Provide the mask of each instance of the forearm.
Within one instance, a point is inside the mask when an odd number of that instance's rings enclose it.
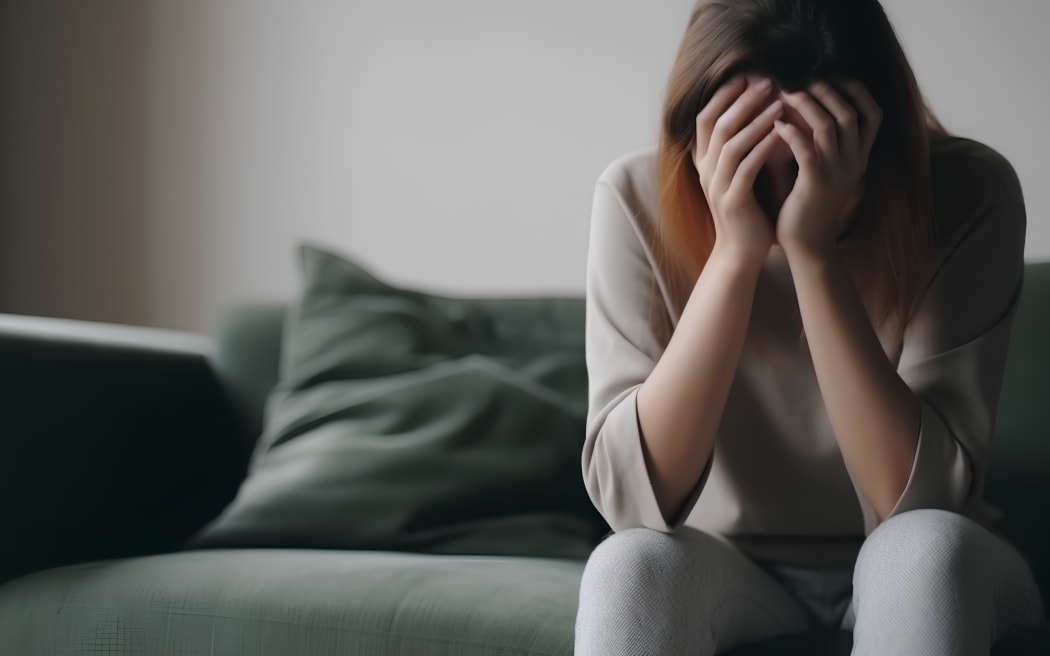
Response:
[[[748,260],[715,250],[703,270],[692,292],[668,346],[637,395],[638,415],[644,451],[651,481],[661,512],[669,523],[679,514],[683,503],[697,483],[711,455],[719,425],[745,340],[761,261]]]
[[[788,250],[787,255],[795,285],[805,333],[829,420],[847,465],[861,492],[871,505],[880,521],[891,512],[907,485],[918,442],[921,408],[919,400],[901,379],[886,356],[847,269],[836,254]]]

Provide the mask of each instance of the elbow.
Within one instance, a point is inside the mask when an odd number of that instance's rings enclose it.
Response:
[[[940,510],[962,514],[970,504],[973,498],[980,495],[971,457],[956,438],[945,431],[938,433],[931,430],[921,435],[914,459],[902,480],[894,482],[894,486],[887,490],[896,490],[870,502],[878,525],[897,515],[914,510]]]
[[[667,521],[657,501],[645,472],[643,462],[641,471],[635,471],[630,462],[617,463],[609,459],[605,450],[599,447],[591,453],[585,452],[583,467],[585,487],[592,503],[614,532],[643,528],[665,533],[672,533],[679,527]]]

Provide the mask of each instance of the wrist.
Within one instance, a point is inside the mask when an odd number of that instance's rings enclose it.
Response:
[[[815,240],[787,239],[778,241],[788,262],[809,263],[830,262],[836,255],[835,243],[831,242],[826,243]]]
[[[818,246],[810,244],[796,244],[792,245],[782,245],[786,261],[796,283],[817,278],[838,275],[844,264],[834,246]]]
[[[769,246],[762,248],[757,245],[736,244],[716,239],[714,246],[708,260],[708,264],[714,264],[721,267],[742,272],[756,272],[761,269],[769,252]]]

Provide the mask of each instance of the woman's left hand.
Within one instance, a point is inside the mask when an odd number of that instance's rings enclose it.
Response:
[[[859,189],[882,118],[882,111],[862,84],[855,81],[842,81],[841,88],[849,98],[849,103],[827,81],[818,81],[802,91],[782,93],[783,102],[797,112],[812,130],[812,138],[797,126],[781,121],[776,122],[776,130],[791,149],[799,168],[793,188],[781,207],[776,225],[777,240],[786,252],[801,249],[810,252],[824,253],[831,249],[846,228],[850,213],[845,212],[846,204]]]

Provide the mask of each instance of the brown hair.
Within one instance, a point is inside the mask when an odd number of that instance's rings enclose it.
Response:
[[[710,254],[715,238],[714,224],[690,152],[696,138],[696,116],[722,84],[735,74],[747,72],[769,76],[784,89],[800,89],[813,80],[839,75],[861,81],[885,114],[865,174],[864,191],[852,231],[858,233],[858,250],[849,263],[851,274],[861,291],[870,316],[876,321],[892,320],[898,330],[910,314],[921,292],[934,227],[930,173],[930,139],[944,136],[944,130],[926,106],[900,44],[878,0],[699,0],[693,11],[670,76],[663,111],[657,170],[657,200],[660,210],[661,252],[678,275],[678,283],[692,287]]]

